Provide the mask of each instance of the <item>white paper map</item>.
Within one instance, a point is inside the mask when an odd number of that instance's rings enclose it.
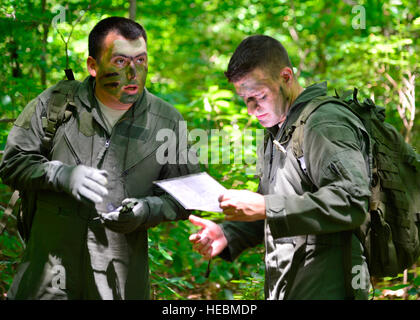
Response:
[[[163,189],[176,199],[186,210],[195,210],[215,212],[222,212],[222,209],[220,208],[218,199],[220,195],[226,191],[226,188],[205,172],[202,173],[194,174],[163,180],[153,182]]]

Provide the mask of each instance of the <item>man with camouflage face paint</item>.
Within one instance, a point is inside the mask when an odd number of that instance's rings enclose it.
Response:
[[[366,299],[368,295],[369,273],[362,245],[353,231],[360,227],[368,215],[369,187],[369,167],[367,135],[360,119],[350,111],[333,103],[324,104],[306,120],[302,149],[303,156],[295,157],[294,131],[313,100],[327,95],[327,83],[323,82],[302,88],[293,70],[288,53],[281,43],[272,37],[261,35],[253,35],[243,40],[236,49],[230,60],[225,74],[245,103],[249,115],[256,117],[262,126],[266,128],[265,143],[261,143],[257,151],[257,172],[260,180],[257,193],[246,190],[229,190],[220,196],[219,201],[227,221],[219,225],[211,221],[190,215],[190,221],[202,229],[189,237],[194,249],[208,259],[218,255],[227,260],[233,260],[244,250],[263,242],[265,246],[265,297],[270,300],[297,299]]]
[[[129,108],[142,94],[146,79],[147,73],[147,49],[144,37],[133,40],[126,39],[115,31],[111,31],[105,38],[103,43],[102,54],[98,61],[92,57],[88,57],[88,65],[89,71],[92,76],[97,78],[95,90],[95,93],[104,104],[114,109],[124,110]]]
[[[90,76],[83,83],[75,82],[64,95],[72,97],[71,117],[58,127],[49,151],[43,146],[44,126],[49,102],[55,99],[58,85],[48,89],[30,102],[19,117],[10,133],[0,168],[0,176],[4,182],[24,194],[23,201],[33,204],[25,212],[24,220],[31,226],[23,261],[8,293],[8,299],[149,299],[148,239],[147,229],[161,222],[187,218],[189,214],[175,200],[153,185],[153,181],[197,172],[198,168],[181,157],[188,151],[175,141],[178,164],[158,163],[156,152],[163,142],[157,141],[156,136],[160,129],[171,129],[178,137],[180,115],[172,106],[148,92],[144,87],[148,70],[147,37],[142,26],[126,18],[112,17],[100,21],[89,34],[89,54],[87,65]]]

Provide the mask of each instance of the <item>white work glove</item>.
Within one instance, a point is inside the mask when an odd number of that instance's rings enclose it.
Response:
[[[147,219],[149,215],[149,207],[147,201],[143,199],[127,198],[122,201],[122,206],[119,207],[114,211],[107,213],[101,213],[101,216],[106,226],[111,230],[120,233],[129,233],[134,231],[144,223]]]
[[[58,170],[56,177],[56,182],[59,189],[73,195],[77,200],[81,201],[85,199],[89,200],[95,203],[100,203],[103,201],[103,197],[109,193],[106,188],[107,180],[107,173],[105,170],[101,170],[81,165],[74,166],[62,165]]]

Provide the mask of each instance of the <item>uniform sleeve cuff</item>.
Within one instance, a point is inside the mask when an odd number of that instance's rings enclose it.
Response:
[[[284,206],[284,197],[277,195],[265,195],[266,217],[267,223],[270,229],[273,238],[280,238],[286,236],[288,233],[289,228],[286,213]]]
[[[226,247],[218,256],[223,259],[227,261],[232,262],[234,259],[232,252],[233,250],[234,252],[233,240],[230,235],[230,234],[223,226],[223,224],[219,224],[227,240],[227,245]]]

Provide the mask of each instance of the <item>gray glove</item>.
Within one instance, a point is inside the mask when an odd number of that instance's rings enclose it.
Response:
[[[116,210],[108,213],[102,213],[101,216],[106,226],[113,231],[120,233],[129,233],[135,231],[139,227],[145,222],[147,221],[149,214],[149,207],[147,201],[143,199],[127,198],[122,201],[122,206],[117,208]]]
[[[82,165],[74,166],[62,165],[58,170],[56,177],[56,183],[59,189],[73,195],[78,200],[87,199],[95,203],[100,203],[104,200],[101,198],[105,196],[109,193],[105,187],[107,183],[107,172],[104,170],[100,170]]]

